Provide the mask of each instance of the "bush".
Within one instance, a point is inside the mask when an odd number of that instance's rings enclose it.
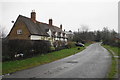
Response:
[[[25,58],[31,57],[38,54],[44,54],[49,52],[50,50],[50,48],[51,46],[49,41],[39,40],[32,40],[34,41],[28,40],[3,40],[2,45],[3,43],[2,47],[3,55],[2,59],[3,57],[3,61],[8,60],[14,60],[18,58],[13,57],[17,54],[21,54],[21,52],[24,56],[22,57]]]
[[[53,42],[53,47],[56,49],[53,51],[58,51],[59,50],[67,48],[65,47],[67,42],[63,41],[59,41],[57,40]]]
[[[68,42],[67,47],[68,48],[76,47],[75,44],[75,42]]]
[[[115,47],[120,47],[120,41],[118,40],[113,40],[115,39],[111,40],[105,39],[107,40],[103,40],[103,44],[108,45]]]
[[[50,47],[51,51],[55,51],[55,47]]]

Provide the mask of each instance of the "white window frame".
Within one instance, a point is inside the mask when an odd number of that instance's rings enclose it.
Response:
[[[17,34],[22,34],[22,29],[18,29],[17,32]]]

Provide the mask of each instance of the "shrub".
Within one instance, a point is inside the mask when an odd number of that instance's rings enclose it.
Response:
[[[59,41],[57,40],[53,42],[53,46],[55,49],[55,51],[62,50],[60,49],[65,49],[66,48],[65,45],[66,47],[66,42],[64,41]]]
[[[120,40],[116,40],[112,39],[114,40],[110,39],[112,40],[105,39],[107,40],[103,40],[103,44],[112,46],[116,47],[120,47]]]
[[[68,42],[67,47],[68,48],[76,47],[75,44],[75,42],[70,42],[72,41]]]
[[[55,51],[55,47],[50,47],[51,51]]]
[[[50,48],[51,46],[49,41],[39,40],[32,40],[34,41],[28,40],[5,40],[7,41],[3,41],[2,44],[3,44],[2,47],[3,51],[2,49],[3,53],[2,51],[3,55],[3,57],[2,57],[4,62],[4,60],[14,60],[17,58],[13,57],[17,54],[21,54],[20,53],[24,54],[23,58],[26,58],[31,57],[38,54],[44,54],[49,52],[50,50]]]

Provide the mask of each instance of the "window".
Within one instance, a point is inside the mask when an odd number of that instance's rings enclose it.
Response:
[[[17,34],[22,34],[22,30],[20,28],[18,31],[17,29]]]

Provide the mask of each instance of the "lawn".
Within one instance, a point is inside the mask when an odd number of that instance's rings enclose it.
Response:
[[[115,54],[115,56],[116,56],[120,55],[120,48],[107,45],[104,45],[105,48],[112,50]]]
[[[51,62],[56,60],[61,59],[68,56],[75,54],[83,50],[84,48],[85,50],[85,47],[81,47],[79,51],[78,48],[79,47],[74,47],[74,48],[59,50],[61,51],[57,51],[46,54],[38,55],[35,57],[29,58],[22,60],[11,61],[3,62],[2,65],[2,74],[5,74],[15,72],[20,70],[29,68],[44,64]],[[85,44],[85,46],[91,45],[89,44]]]
[[[107,45],[102,45],[111,53],[112,57],[112,62],[110,70],[107,76],[107,78],[115,78],[115,77],[118,72],[117,66],[118,64],[118,59],[113,56],[117,56],[120,55],[119,50],[120,52],[120,48]],[[112,50],[115,54],[114,54],[110,51]]]

